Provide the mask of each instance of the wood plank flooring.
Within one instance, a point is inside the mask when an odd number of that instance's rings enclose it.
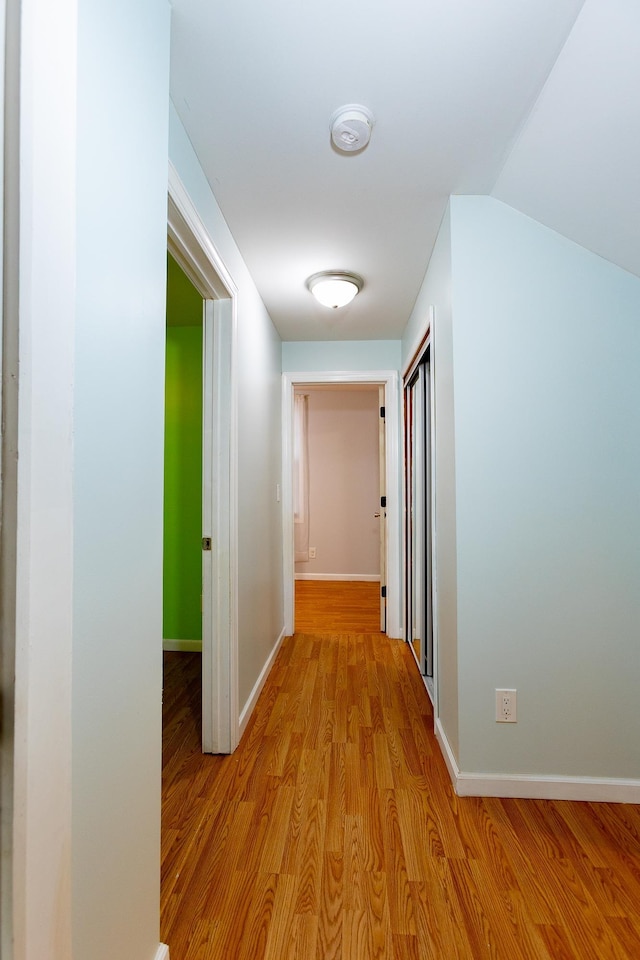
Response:
[[[298,580],[295,584],[295,631],[319,634],[329,632],[348,632],[369,633],[380,632],[380,583],[368,581],[320,581]]]
[[[166,653],[161,939],[170,946],[172,960],[432,960],[636,960],[640,955],[640,808],[628,805],[462,798],[455,797],[434,735],[431,707],[408,646],[376,632],[305,632],[285,639],[242,742],[231,758],[200,755],[199,655]]]

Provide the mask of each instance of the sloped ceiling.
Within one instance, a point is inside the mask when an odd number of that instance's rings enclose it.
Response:
[[[509,156],[492,194],[591,250],[640,276],[640,4],[634,0],[588,0],[572,31],[521,134]]]
[[[383,339],[400,337],[419,291],[449,194],[491,193],[624,266],[640,273],[637,230],[638,180],[638,68],[633,48],[638,36],[638,5],[630,0],[400,0],[326,0],[316,7],[293,0],[172,0],[172,98],[217,199],[280,334],[285,340]],[[339,105],[361,102],[375,114],[371,145],[360,155],[340,155],[330,146],[329,119]],[[333,312],[316,304],[305,287],[306,277],[322,269],[352,270],[364,277],[365,288],[350,306]]]

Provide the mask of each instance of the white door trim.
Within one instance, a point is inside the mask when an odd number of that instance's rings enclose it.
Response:
[[[386,500],[387,487],[386,481],[386,408],[383,416],[382,410],[385,406],[385,387],[381,384],[378,389],[379,416],[378,421],[378,450],[380,498],[377,512],[380,520],[379,527],[380,584],[386,589],[380,591],[380,632],[386,632],[387,626],[387,601],[386,596],[387,574],[386,570],[387,562],[387,507],[382,505]]]
[[[215,247],[193,203],[173,166],[169,163],[168,248],[205,300],[203,384],[204,412],[203,472],[209,502],[204,505],[203,516],[211,525],[212,550],[210,560],[204,566],[203,589],[204,623],[212,624],[203,634],[203,752],[232,753],[239,739],[238,648],[237,483],[237,378],[236,374],[237,288]]]
[[[401,513],[401,493],[399,485],[399,379],[397,371],[375,370],[374,371],[312,372],[283,373],[282,378],[282,507],[283,529],[283,568],[285,633],[290,636],[294,629],[294,538],[293,515],[293,401],[294,387],[298,385],[329,384],[360,384],[383,385],[385,389],[386,429],[387,550],[387,635],[399,639],[403,636],[402,617],[402,601],[400,585]]]

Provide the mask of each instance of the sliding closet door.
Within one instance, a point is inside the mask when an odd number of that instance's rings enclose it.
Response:
[[[411,614],[411,641],[421,672],[426,673],[426,610],[424,585],[426,581],[426,561],[425,540],[426,528],[425,505],[425,462],[424,457],[425,411],[424,404],[425,384],[424,371],[421,365],[411,385],[412,415],[412,438],[411,501],[412,528],[410,565],[412,603]]]
[[[425,581],[424,585],[425,599],[425,650],[424,654],[425,664],[424,674],[429,678],[433,678],[434,669],[433,658],[433,582],[432,559],[432,493],[431,440],[432,421],[431,402],[431,368],[428,352],[424,367],[424,454],[423,458],[424,468],[424,519]]]
[[[433,678],[433,623],[432,600],[431,525],[431,413],[430,356],[429,347],[405,383],[406,516],[406,632],[421,672],[427,678]]]

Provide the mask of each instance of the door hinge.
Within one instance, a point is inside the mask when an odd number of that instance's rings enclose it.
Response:
[[[385,406],[381,406],[380,409],[380,418],[384,419],[386,415]]]
[[[382,508],[386,508],[387,504],[387,500],[386,496],[382,496],[380,499],[380,504]]]
[[[202,551],[212,551],[212,537],[202,537]]]
[[[386,598],[387,594],[387,589],[386,585],[381,587],[381,596],[382,598]]]

